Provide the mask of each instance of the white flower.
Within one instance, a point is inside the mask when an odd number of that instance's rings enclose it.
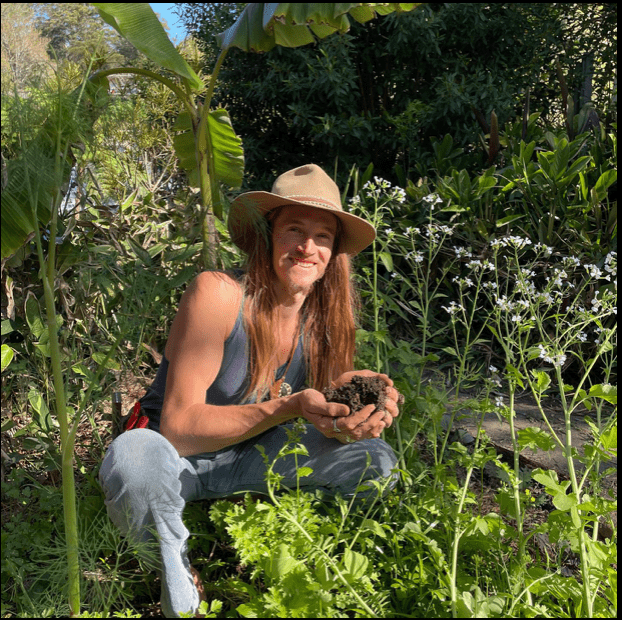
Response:
[[[613,276],[617,276],[617,252],[611,251],[606,257],[604,266],[605,270]],[[616,287],[617,285],[617,279],[616,281]]]
[[[423,198],[423,201],[427,202],[431,204],[436,204],[441,203],[443,202],[439,195],[434,193]]]
[[[567,256],[569,257],[564,257],[563,262],[568,265],[571,266],[578,267],[582,266],[580,261],[577,257],[571,256]]]
[[[496,300],[496,305],[502,310],[510,311],[514,308],[514,304],[508,300],[506,295],[504,295],[500,299],[497,295]]]
[[[470,251],[465,248],[454,246],[453,247],[454,251],[456,255],[458,258],[463,257],[465,257],[470,258],[472,255]]]
[[[553,252],[553,248],[544,244],[540,243],[538,243],[534,245],[534,251],[538,251],[542,249],[545,257],[550,257]]]
[[[504,403],[504,400],[502,396],[498,396],[496,397],[495,398],[495,405],[498,409],[499,408],[503,407]]]
[[[597,279],[602,277],[602,272],[600,268],[596,265],[592,264],[586,264],[585,267],[588,271],[591,277],[593,277]]]
[[[410,252],[406,255],[406,259],[414,260],[415,262],[419,263],[423,262],[424,258],[424,256],[422,252],[416,251],[411,251],[413,252]]]
[[[397,188],[397,187],[393,189],[393,191],[392,198],[401,204],[405,202],[406,198],[406,194],[404,190],[401,188]]]
[[[451,301],[449,307],[444,306],[440,306],[447,312],[452,316],[461,310],[464,311],[464,307],[454,301]]]
[[[565,354],[561,353],[551,357],[548,352],[542,344],[539,344],[540,353],[539,357],[547,363],[552,363],[555,367],[559,367],[563,366],[567,358]]]

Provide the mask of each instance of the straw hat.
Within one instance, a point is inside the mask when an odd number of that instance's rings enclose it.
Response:
[[[255,245],[255,239],[261,228],[261,221],[269,212],[278,207],[286,205],[299,205],[308,206],[332,212],[341,222],[343,229],[341,251],[351,255],[357,254],[374,240],[376,232],[373,226],[363,219],[343,211],[339,188],[331,178],[316,164],[308,164],[286,172],[279,176],[274,183],[271,192],[255,191],[242,194],[233,200],[230,206],[228,225],[232,241],[246,253],[251,253]]]

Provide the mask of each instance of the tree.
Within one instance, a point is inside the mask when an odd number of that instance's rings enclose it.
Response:
[[[49,40],[48,52],[50,57],[62,62],[66,60],[79,64],[84,71],[93,57],[97,58],[94,68],[98,68],[107,62],[116,64],[135,61],[138,57],[137,49],[130,45],[111,28],[103,28],[97,11],[90,3],[33,3],[37,26],[42,35]]]
[[[36,27],[34,12],[31,5],[27,3],[1,3],[1,10],[2,28],[1,37],[2,95],[13,93],[14,88],[20,93],[24,93],[27,87],[37,84],[41,78],[45,77],[49,71],[48,65],[49,61],[46,50],[49,40],[40,33]]]

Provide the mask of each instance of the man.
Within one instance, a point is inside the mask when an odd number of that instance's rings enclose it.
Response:
[[[247,271],[241,278],[215,271],[201,273],[184,293],[166,345],[164,358],[151,388],[141,401],[150,426],[126,432],[112,442],[99,472],[110,517],[121,530],[147,542],[155,529],[160,545],[163,614],[174,617],[199,605],[198,576],[189,564],[186,544],[188,533],[180,517],[187,500],[223,497],[247,491],[266,493],[265,464],[256,444],[261,445],[271,462],[288,439],[283,424],[302,416],[308,423],[301,439],[310,457],[298,457],[298,467],[310,467],[314,473],[298,481],[293,456],[279,459],[274,468],[287,488],[300,483],[303,490],[321,489],[327,495],[352,496],[362,481],[389,479],[394,486],[396,458],[391,448],[378,437],[398,414],[398,395],[389,376],[379,375],[386,383],[387,401],[384,411],[375,412],[373,404],[350,416],[347,405],[326,402],[321,390],[331,385],[338,388],[356,374],[377,375],[368,370],[353,371],[355,323],[355,296],[350,277],[350,258],[372,242],[376,232],[367,221],[342,211],[339,188],[318,165],[309,165],[290,170],[276,179],[271,192],[248,192],[232,201],[229,218],[230,237],[248,256]]]

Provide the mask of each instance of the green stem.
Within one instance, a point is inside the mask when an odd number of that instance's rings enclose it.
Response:
[[[58,339],[53,287],[55,276],[55,269],[48,254],[47,263],[43,255],[40,230],[37,226],[34,232],[43,280],[45,306],[56,407],[56,414],[60,429],[61,443],[61,465],[64,518],[67,552],[69,602],[72,618],[80,614],[80,589],[79,546],[73,461],[73,452],[74,442],[69,432],[69,423],[67,413],[64,380],[61,365],[61,353]],[[55,244],[55,226],[53,216],[49,245]]]
[[[571,410],[568,406],[564,390],[560,390],[565,420],[565,431],[566,433],[564,455],[565,455],[573,492],[576,499],[577,503],[581,503],[581,490],[578,484],[574,462],[572,455],[572,441]],[[578,532],[581,567],[584,610],[587,618],[593,618],[593,609],[590,585],[590,576],[588,556],[588,552],[586,546],[586,537],[583,522],[576,528]],[[557,379],[559,387],[564,385],[560,365],[556,365],[556,372]],[[575,508],[578,517],[578,509]]]
[[[525,565],[525,557],[526,541],[523,532],[523,513],[520,500],[520,449],[518,444],[515,423],[515,411],[514,406],[515,390],[515,386],[511,384],[509,396],[509,421],[514,457],[514,476],[512,480],[516,519],[518,546],[518,559],[520,587],[523,587],[524,583],[523,577]],[[532,605],[531,594],[528,588],[526,591],[529,603]]]
[[[160,82],[165,85],[176,94],[179,99],[184,105],[192,118],[196,116],[196,111],[193,106],[191,98],[187,94],[187,93],[171,80],[167,78],[149,70],[137,68],[114,68],[100,71],[91,76],[89,80],[93,80],[98,77],[105,77],[109,75],[120,74],[124,73],[142,75]]]
[[[222,219],[222,207],[220,200],[218,184],[214,170],[214,156],[210,133],[208,129],[208,124],[211,102],[217,79],[221,67],[228,50],[222,49],[210,78],[204,102],[199,107],[199,120],[198,125],[195,129],[195,144],[201,196],[201,213],[203,248],[203,262],[205,267],[215,268],[215,252],[209,252],[212,246],[211,239],[213,232],[207,219],[210,208],[215,215]]]
[[[379,306],[377,289],[377,263],[378,259],[377,244],[375,239],[372,245],[373,257],[373,292],[374,314],[374,334],[376,358],[376,372],[381,372],[380,361],[380,343],[378,339],[379,323]],[[374,223],[377,229],[379,223],[378,218],[378,202],[376,198],[375,202]]]

